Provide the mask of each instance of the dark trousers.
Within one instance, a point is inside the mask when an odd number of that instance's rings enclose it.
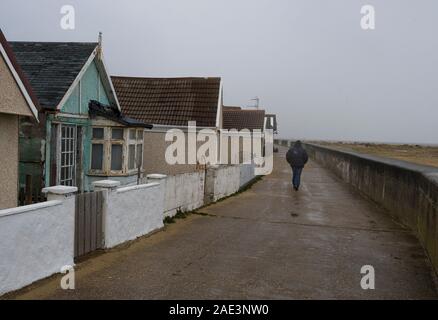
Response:
[[[292,167],[293,174],[292,179],[292,183],[294,187],[298,188],[300,185],[301,175],[303,168],[304,167]]]

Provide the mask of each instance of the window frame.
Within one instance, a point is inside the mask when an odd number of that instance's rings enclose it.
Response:
[[[135,160],[137,169],[138,171],[138,168],[137,163],[140,162],[140,170],[143,170],[143,162],[144,144],[144,129],[137,129],[136,132],[137,139],[136,148],[136,153]],[[138,162],[137,155],[137,154],[139,146],[141,146],[140,160]],[[139,135],[140,132],[140,137]]]
[[[90,161],[90,172],[98,174],[102,174],[107,171],[106,168],[106,160],[105,162],[106,154],[106,128],[102,126],[92,126],[91,132],[91,136]],[[102,168],[101,170],[92,168],[92,157],[93,153],[92,152],[94,143],[95,144],[99,144],[103,145],[102,162]],[[95,129],[103,129],[103,138],[101,139],[95,139],[93,135],[94,128]]]
[[[96,125],[91,127],[91,146],[90,150],[89,173],[91,175],[114,176],[127,176],[132,175],[138,172],[137,159],[137,155],[140,145],[142,150],[141,157],[140,170],[143,170],[143,135],[144,129],[133,128],[128,127]],[[92,162],[92,149],[94,144],[103,144],[102,170],[94,169],[91,168]],[[112,145],[122,145],[122,166],[121,170],[111,170]],[[104,134],[103,139],[93,139],[93,129],[97,128],[104,128]],[[134,145],[134,169],[129,169],[129,152],[130,154],[129,146]],[[123,139],[112,139],[112,135],[113,129],[119,130],[123,130]],[[135,131],[135,139],[130,139],[131,130]]]
[[[140,166],[140,170],[143,170],[143,134],[144,130],[142,129],[134,128],[130,128],[128,129],[127,140],[127,167],[128,173],[136,173],[139,169],[138,165],[137,156],[140,144],[142,149],[141,156]],[[134,166],[133,168],[129,168],[130,153],[131,152],[129,147],[134,146]],[[134,132],[134,138],[131,138],[131,132]],[[140,139],[139,136],[139,132],[141,132],[140,135]]]
[[[125,160],[126,156],[126,134],[127,130],[125,128],[121,127],[108,127],[107,130],[109,131],[108,152],[108,172],[112,175],[121,175],[125,173],[126,173]],[[111,166],[112,162],[112,146],[115,145],[121,145],[122,154],[121,155],[122,159],[121,160],[121,170],[112,170]],[[122,130],[122,139],[113,139],[112,136],[113,130]]]
[[[56,172],[57,180],[57,184],[61,185],[70,186],[76,186],[76,173],[77,139],[77,134],[78,126],[74,124],[60,123],[57,128],[58,132],[58,150],[59,156],[57,159],[57,174]],[[64,168],[69,173],[67,178],[65,175],[63,180],[62,178],[62,172]],[[65,150],[62,149],[63,139],[65,144]],[[69,133],[63,136],[63,132],[67,133],[67,129]]]

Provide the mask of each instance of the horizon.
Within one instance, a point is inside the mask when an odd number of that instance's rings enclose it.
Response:
[[[438,72],[438,39],[429,36],[438,26],[434,13],[438,11],[438,3],[426,0],[417,2],[388,0],[383,2],[369,1],[376,9],[376,30],[362,30],[360,26],[362,1],[341,0],[308,2],[279,0],[273,4],[264,0],[225,1],[221,2],[192,0],[180,2],[170,0],[132,1],[128,7],[124,2],[116,2],[106,9],[101,0],[84,3],[77,0],[69,1],[76,11],[76,25],[74,30],[62,30],[58,22],[62,16],[59,11],[64,2],[56,0],[43,0],[36,2],[3,0],[0,5],[1,27],[9,41],[97,42],[99,32],[103,32],[103,44],[105,59],[111,75],[155,78],[182,77],[221,77],[224,84],[224,105],[253,106],[253,97],[260,96],[260,104],[269,112],[277,115],[280,136],[314,140],[338,140],[433,144],[437,142],[436,119],[438,115],[438,83],[436,79]]]

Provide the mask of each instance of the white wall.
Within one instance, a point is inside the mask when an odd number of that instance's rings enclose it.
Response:
[[[36,281],[60,272],[63,266],[74,266],[75,198],[67,187],[59,186],[47,188],[58,194],[49,194],[49,201],[32,205],[8,209],[0,210],[0,294],[19,289]],[[157,183],[121,188],[105,188],[103,209],[104,221],[105,247],[109,248],[149,233],[163,227],[164,195],[164,185]]]
[[[208,169],[207,175],[202,171],[160,178],[154,177],[161,183],[152,183],[116,189],[109,181],[103,181],[101,189],[105,190],[103,207],[104,223],[105,247],[109,248],[144,235],[163,227],[163,219],[165,215],[174,215],[177,209],[188,211],[201,207],[204,203],[204,186],[210,199],[216,201],[234,193],[254,178],[254,167],[250,165],[215,166]],[[74,265],[75,196],[66,195],[69,187],[58,186],[50,188],[62,193],[48,197],[52,201],[22,207],[0,210],[0,294],[21,288],[33,282],[59,272],[63,266]]]
[[[178,210],[185,212],[193,210],[203,206],[204,202],[204,191],[205,171],[196,171],[198,172],[178,174],[171,176],[167,176],[165,180],[165,193],[164,216],[174,216]]]
[[[110,248],[127,241],[132,240],[163,227],[163,217],[164,205],[163,196],[164,196],[162,187],[157,183],[150,183],[141,185],[110,190],[106,191],[104,196],[106,200],[104,204],[105,247]]]
[[[214,188],[214,192],[213,201],[216,201],[220,199],[230,195],[238,191],[240,187],[240,165],[231,165],[229,166],[220,166],[212,169],[216,172],[213,175],[214,179],[213,184]]]
[[[241,164],[240,167],[240,187],[242,187],[246,185],[250,182],[255,178],[255,168],[254,164]]]
[[[255,178],[254,169],[254,165],[250,164],[241,164],[239,165],[226,165],[216,166],[208,168],[205,187],[206,189],[206,201],[208,202],[215,201],[233,194],[239,191],[241,187],[245,186]]]
[[[74,230],[75,202],[73,196],[62,201],[56,200],[10,209],[0,210],[0,294],[19,289],[38,280],[60,272],[62,267],[66,265],[74,265],[73,259],[74,253]]]
[[[240,165],[226,165],[211,167],[208,168],[207,179],[204,171],[199,171],[168,176],[152,174],[148,176],[148,182],[161,181],[164,185],[165,192],[164,205],[164,216],[174,216],[178,210],[185,212],[193,210],[203,206],[207,202],[216,201],[237,192],[241,187],[247,184],[254,179],[254,164],[242,164]],[[207,191],[207,200],[203,197]],[[163,180],[156,180],[158,175]]]

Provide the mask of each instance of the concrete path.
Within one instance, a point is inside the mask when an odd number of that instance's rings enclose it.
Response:
[[[274,172],[245,192],[200,210],[205,215],[195,214],[168,226],[162,231],[123,247],[90,259],[78,265],[76,275],[76,290],[64,291],[59,288],[59,276],[43,281],[20,293],[16,298],[107,299],[115,298],[130,299],[290,299],[332,298],[336,299],[359,298],[371,299],[404,298],[437,298],[430,267],[421,247],[413,235],[395,222],[379,208],[363,199],[327,171],[314,163],[310,163],[304,172],[302,189],[298,192],[293,191],[289,183],[290,170],[284,159],[284,149],[276,155]],[[376,276],[376,289],[364,291],[360,286],[360,270],[363,265],[374,265]]]

